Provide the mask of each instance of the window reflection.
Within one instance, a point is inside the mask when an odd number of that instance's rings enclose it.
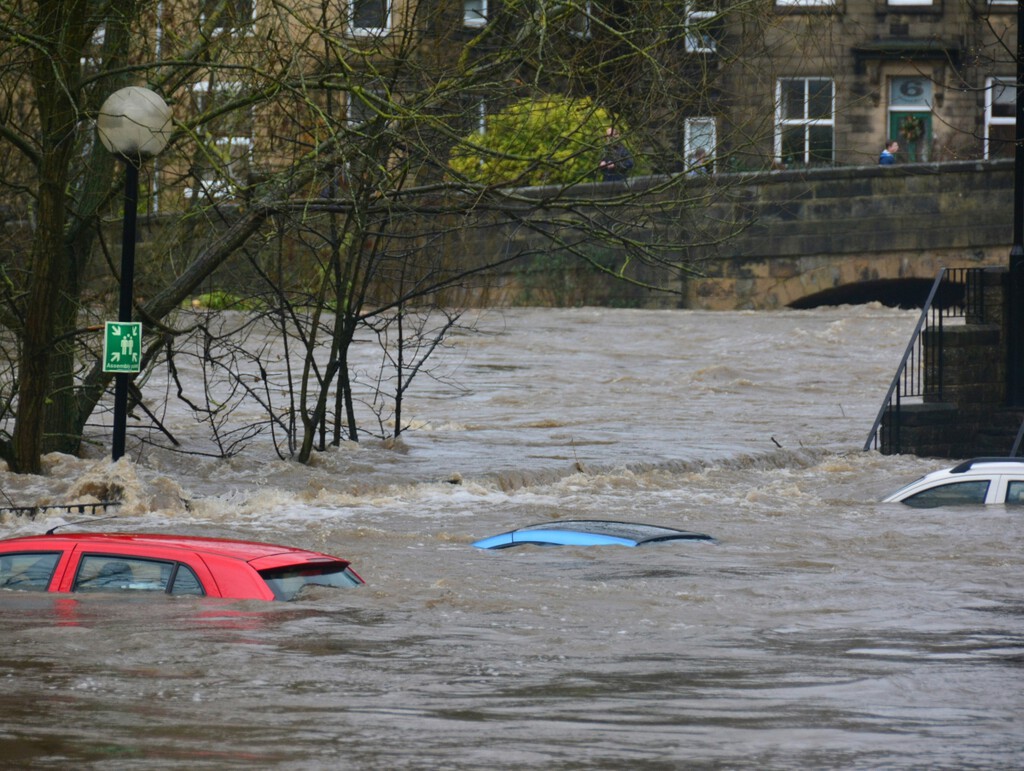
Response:
[[[905,499],[903,503],[912,507],[925,508],[951,505],[984,504],[989,486],[989,480],[977,480],[952,483],[931,488]]]
[[[46,591],[61,554],[57,552],[50,553],[27,552],[4,555],[0,560],[0,588],[34,591]]]
[[[1012,480],[1008,482],[1005,503],[1012,505],[1020,505],[1024,504],[1024,480]]]
[[[169,561],[135,558],[116,555],[84,555],[81,561],[73,588],[77,592],[141,591],[166,592],[175,595],[200,595],[204,594],[200,581],[192,570],[183,564]]]

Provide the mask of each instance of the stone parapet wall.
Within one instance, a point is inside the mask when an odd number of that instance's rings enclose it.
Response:
[[[857,282],[909,278],[933,278],[940,267],[973,267],[1006,265],[1012,233],[1013,163],[997,161],[830,169],[721,178],[721,194],[707,210],[707,218],[743,225],[737,236],[697,253],[706,276],[689,282],[685,305],[707,309],[749,308],[762,309],[785,307],[803,298]]]
[[[691,206],[673,209],[675,220],[637,227],[631,237],[656,242],[669,230],[690,234],[694,244],[678,257],[696,269],[699,275],[670,274],[645,266],[637,278],[666,292],[620,281],[579,259],[552,251],[549,240],[527,228],[510,226],[495,216],[470,228],[448,227],[439,246],[438,265],[471,269],[500,255],[529,253],[498,273],[479,277],[438,295],[437,302],[460,306],[577,305],[660,308],[680,307],[717,310],[782,308],[843,287],[888,280],[933,278],[940,267],[1005,266],[1012,232],[1012,161],[853,167],[722,175],[692,181]],[[283,266],[296,280],[315,284],[327,244],[322,236],[330,230],[324,223],[317,238],[308,236],[318,225],[312,218],[301,235],[266,233],[204,284],[202,291],[237,291],[251,288],[257,281],[254,265],[276,276]],[[240,215],[228,208],[217,222],[199,226],[193,220],[170,216],[141,218],[137,262],[137,296],[144,297],[166,284],[199,248]],[[95,260],[95,272],[86,278],[102,293],[114,290],[105,260]],[[587,198],[622,194],[622,190],[587,184],[579,192]],[[592,244],[593,258],[615,268],[617,256],[601,244]],[[627,184],[636,191],[655,191],[664,178],[637,178]],[[112,222],[108,244],[120,243]]]
[[[529,232],[509,236],[499,227],[476,233],[473,247],[486,253],[526,246],[538,251],[528,265],[516,264],[494,282],[500,292],[491,287],[478,288],[479,300],[504,304],[584,304],[653,307],[681,307],[715,310],[779,308],[859,283],[906,279],[933,279],[941,267],[1006,266],[1012,230],[1013,163],[1001,160],[898,165],[891,167],[867,166],[717,175],[709,179],[692,178],[691,206],[680,211],[680,226],[693,240],[684,257],[700,275],[672,277],[668,285],[654,273],[649,278],[674,294],[643,290],[545,252],[545,247]],[[627,183],[635,190],[656,188],[659,178],[640,178]],[[637,240],[657,240],[659,234],[639,232]],[[587,186],[585,196],[601,195],[600,186]]]

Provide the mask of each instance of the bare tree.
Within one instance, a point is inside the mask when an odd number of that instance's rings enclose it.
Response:
[[[210,427],[216,454],[235,453],[263,430],[273,433],[279,454],[305,461],[328,442],[358,439],[361,427],[349,353],[361,329],[380,341],[382,354],[369,403],[379,431],[402,432],[402,397],[459,316],[450,299],[503,267],[529,260],[575,260],[621,280],[661,290],[694,267],[688,250],[729,230],[706,234],[690,214],[722,189],[687,177],[686,138],[676,115],[716,118],[720,69],[688,50],[694,34],[720,46],[719,59],[742,61],[742,50],[728,50],[718,14],[680,17],[676,3],[505,2],[479,27],[459,2],[259,2],[212,0],[201,3],[199,23],[189,2],[5,1],[0,6],[0,161],[13,219],[23,223],[28,257],[13,259],[0,278],[0,320],[18,356],[0,386],[0,453],[16,471],[38,471],[42,452],[76,452],[111,379],[100,367],[94,325],[108,303],[117,272],[101,217],[117,220],[119,199],[114,163],[92,138],[91,119],[103,97],[122,84],[144,80],[174,103],[178,129],[170,147],[150,169],[145,199],[151,215],[159,208],[160,237],[151,236],[137,312],[153,336],[146,362],[171,374],[191,339],[212,390],[197,397],[176,386],[151,398],[179,398]],[[595,169],[542,187],[522,187],[523,176],[477,180],[450,167],[451,151],[490,115],[524,96],[549,93],[585,100],[627,125],[640,170],[661,174],[623,185],[602,185]],[[250,322],[228,329],[179,309],[204,288],[237,292],[262,326],[281,335],[288,384],[272,389],[261,341]],[[741,157],[766,127],[754,119],[715,140]],[[224,422],[241,400],[261,406],[266,418],[237,433]],[[545,146],[520,159],[533,171],[564,164],[564,146]],[[502,249],[483,254],[476,235],[506,229]],[[160,425],[142,377],[135,401]],[[758,3],[737,3],[730,12],[758,17]],[[583,152],[597,151],[600,137],[583,137]]]

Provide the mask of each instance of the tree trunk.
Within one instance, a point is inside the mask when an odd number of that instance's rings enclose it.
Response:
[[[65,166],[59,147],[48,148],[40,172],[38,232],[33,243],[32,264],[33,268],[20,355],[21,360],[16,423],[12,438],[13,470],[22,473],[40,473],[43,444],[45,410],[50,391],[51,357],[54,353],[56,318],[54,311],[61,297],[63,258],[64,194]]]
[[[57,313],[59,302],[73,302],[64,291],[73,277],[74,266],[70,264],[64,245],[66,190],[78,116],[77,104],[79,59],[82,46],[90,33],[85,25],[87,5],[83,0],[41,0],[36,7],[36,32],[51,50],[39,50],[32,66],[33,81],[40,122],[41,148],[38,158],[38,225],[33,242],[31,261],[32,268],[21,348],[17,413],[12,439],[12,466],[16,472],[38,473],[41,468],[47,405],[51,395],[52,360],[57,352],[56,342],[66,330],[58,328],[58,317],[63,320],[75,312],[76,308],[63,308]]]

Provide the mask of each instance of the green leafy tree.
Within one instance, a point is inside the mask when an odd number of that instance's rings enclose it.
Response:
[[[453,148],[450,164],[452,172],[465,180],[486,185],[514,185],[518,186],[568,184],[591,180],[595,177],[604,148],[606,129],[614,122],[607,109],[593,105],[592,99],[553,95],[521,99],[489,118],[484,133],[474,132],[465,137]],[[626,129],[618,123],[617,128],[621,133]]]

